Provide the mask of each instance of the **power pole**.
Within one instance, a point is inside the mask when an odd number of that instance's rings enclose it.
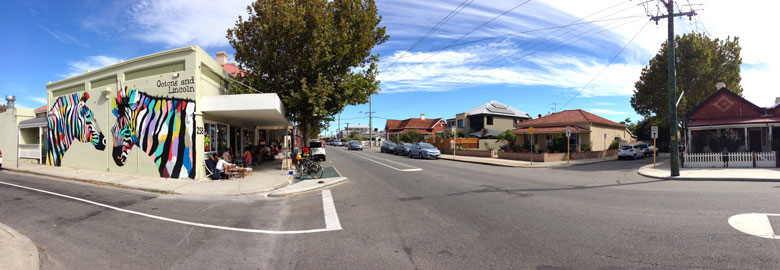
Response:
[[[668,84],[669,111],[670,145],[670,154],[671,176],[680,176],[679,159],[679,154],[677,133],[677,121],[676,106],[675,102],[676,98],[676,79],[675,62],[676,60],[674,46],[675,48],[674,18],[685,16],[691,17],[697,14],[692,10],[688,12],[674,13],[674,9],[673,0],[661,0],[667,8],[667,13],[669,14],[658,16],[652,16],[651,19],[657,21],[663,18],[668,18],[668,39],[667,43],[668,49]]]
[[[372,147],[373,142],[372,131],[373,131],[372,126],[372,113],[371,98],[371,94],[369,97],[369,149],[373,148]]]
[[[340,125],[340,114],[342,113],[339,113],[338,118],[337,136],[339,140],[343,139],[341,138]]]

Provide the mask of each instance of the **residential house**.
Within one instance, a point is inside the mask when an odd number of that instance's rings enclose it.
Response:
[[[404,120],[395,120],[389,119],[386,121],[385,132],[386,139],[390,140],[394,135],[401,134],[411,131],[415,131],[426,135],[426,137],[430,136],[445,129],[448,126],[442,118],[428,119],[424,116],[426,115],[421,113],[420,118],[411,118]]]
[[[487,137],[499,134],[504,131],[513,129],[520,123],[531,119],[531,117],[526,113],[496,101],[490,101],[465,112],[457,114],[455,118],[447,119],[447,125],[456,127],[456,130],[467,136],[483,137]]]
[[[687,114],[689,121],[687,133],[686,153],[734,152],[769,152],[776,149],[772,149],[772,140],[780,145],[780,97],[776,99],[774,106],[764,108],[758,106],[729,90],[724,85],[719,83],[718,86],[719,90]]]
[[[511,131],[517,135],[518,142],[522,145],[530,145],[533,136],[533,142],[537,150],[545,151],[553,146],[553,140],[556,135],[561,134],[565,134],[566,127],[570,126],[571,134],[569,143],[570,147],[570,151],[575,152],[585,148],[584,145],[588,145],[592,151],[600,151],[608,149],[613,140],[617,139],[622,143],[626,143],[633,140],[633,136],[624,125],[612,121],[580,109],[574,110],[566,110],[523,122],[519,124],[517,129]],[[533,128],[533,134],[531,134],[530,128]]]

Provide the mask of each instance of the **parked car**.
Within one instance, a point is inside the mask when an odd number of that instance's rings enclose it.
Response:
[[[363,149],[362,144],[359,142],[354,140],[349,142],[348,141],[347,148],[348,146],[348,150],[358,150],[362,151]]]
[[[309,144],[311,159],[316,160],[325,161],[326,159],[326,152],[322,142],[318,140],[310,140]]]
[[[641,153],[643,153],[643,156],[652,156],[653,153],[652,148],[653,147],[646,143],[639,143],[641,144],[637,144]]]
[[[642,158],[644,157],[644,153],[640,150],[638,145],[627,144],[627,145],[620,146],[618,154],[618,160],[625,158],[629,158],[633,159]]]
[[[409,152],[412,146],[412,144],[410,143],[398,143],[396,148],[395,149],[394,153],[397,155],[409,155]]]
[[[2,168],[2,152],[0,149],[0,168]]]
[[[413,144],[412,145],[409,152],[409,157],[417,157],[421,159],[423,158],[430,159],[439,159],[441,156],[441,152],[436,147],[429,143],[422,142],[418,142]]]
[[[380,152],[385,153],[394,153],[395,149],[397,146],[397,144],[393,142],[383,142],[380,148]]]

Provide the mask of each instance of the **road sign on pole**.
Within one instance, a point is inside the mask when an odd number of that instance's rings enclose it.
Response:
[[[531,136],[531,162],[529,163],[533,164],[533,159],[535,147],[534,142],[534,138],[533,133],[534,135],[534,131],[533,127],[529,127],[529,133]]]
[[[658,138],[658,126],[652,126],[651,129],[651,138],[656,139]]]
[[[570,137],[571,135],[571,126],[566,126],[566,137]]]

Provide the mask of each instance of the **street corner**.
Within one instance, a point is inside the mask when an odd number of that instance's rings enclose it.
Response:
[[[349,179],[342,176],[336,168],[331,166],[332,167],[324,167],[322,176],[318,178],[314,176],[305,174],[300,177],[292,177],[292,184],[288,185],[276,190],[272,191],[267,194],[268,197],[280,197],[306,193],[316,191],[327,188],[347,182]]]
[[[28,238],[12,228],[0,222],[0,269],[36,270],[39,269],[39,254],[37,248],[33,242]]]

